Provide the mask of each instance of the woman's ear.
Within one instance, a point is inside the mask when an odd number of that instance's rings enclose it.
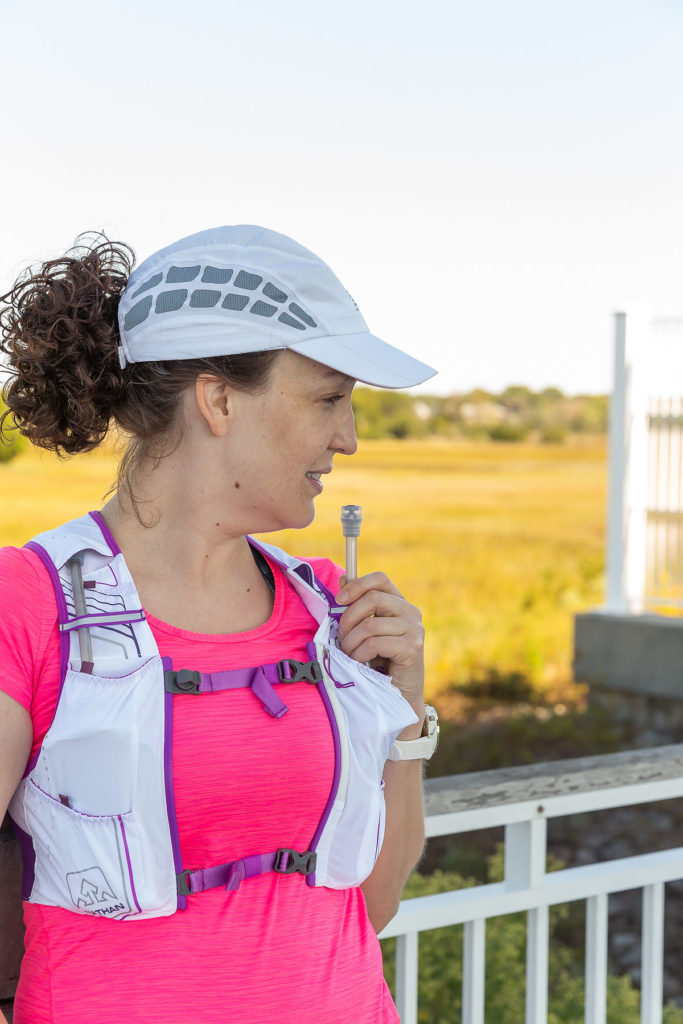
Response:
[[[233,391],[229,384],[217,377],[206,374],[198,375],[195,385],[195,391],[197,406],[201,415],[206,422],[212,434],[216,436],[222,436],[226,433],[233,410],[232,405]]]

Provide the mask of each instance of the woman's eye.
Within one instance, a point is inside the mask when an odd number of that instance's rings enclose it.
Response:
[[[347,396],[340,394],[336,395],[330,396],[325,398],[325,401],[333,405],[342,400]]]

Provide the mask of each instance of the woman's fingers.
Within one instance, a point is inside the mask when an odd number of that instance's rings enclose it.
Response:
[[[376,590],[401,596],[400,591],[384,573],[376,572],[359,577],[347,583],[345,576],[341,578],[345,581],[340,590],[337,598],[340,604],[351,604],[370,590]]]
[[[340,643],[359,623],[374,617],[405,619],[411,621],[420,621],[421,617],[418,609],[411,605],[403,598],[392,593],[371,590],[365,593],[346,608],[340,620],[339,635]]]
[[[377,618],[365,619],[346,636],[341,645],[344,653],[358,661],[369,662],[376,658],[388,659],[391,665],[407,666],[421,659],[424,632],[420,623],[410,622],[397,618]]]
[[[393,667],[410,665],[421,658],[424,633],[419,609],[407,602],[384,573],[373,573],[342,585],[338,598],[340,604],[347,604],[346,609],[341,617],[338,638],[343,651],[355,660],[367,662],[377,658],[387,659]]]

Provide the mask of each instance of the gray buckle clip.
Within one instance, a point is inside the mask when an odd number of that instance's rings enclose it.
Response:
[[[184,870],[176,875],[176,883],[178,895],[186,896],[191,894],[190,882],[189,877],[191,872],[188,870]]]
[[[274,870],[278,873],[288,874],[297,873],[308,875],[314,873],[316,868],[317,854],[312,851],[307,851],[300,853],[292,849],[286,848],[279,848],[276,854]],[[285,857],[284,865],[281,864],[282,857]]]
[[[322,679],[322,670],[318,661],[314,660],[303,662],[292,659],[283,659],[278,664],[278,674],[281,682],[292,682],[303,681],[315,684],[319,683]],[[284,674],[287,669],[289,670],[289,675]]]
[[[200,672],[191,670],[182,670],[178,671],[170,670],[165,670],[164,677],[165,691],[172,694],[183,694],[190,693],[195,694],[199,693],[200,681]]]

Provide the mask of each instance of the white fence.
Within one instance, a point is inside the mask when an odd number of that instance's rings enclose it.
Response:
[[[527,916],[526,1024],[546,1024],[548,995],[549,906],[580,900],[587,900],[586,935],[585,1024],[606,1024],[608,894],[642,888],[643,900],[641,1024],[660,1024],[662,1018],[664,883],[683,878],[683,847],[546,873],[546,823],[549,818],[639,804],[683,796],[683,745],[430,780],[426,785],[428,836],[442,836],[498,826],[505,826],[505,873],[503,882],[402,901],[399,912],[380,937],[397,936],[397,1003],[403,1024],[417,1024],[417,977],[420,931],[464,923],[462,1024],[485,1024],[485,963],[486,919],[524,910]]]
[[[615,313],[615,346],[614,387],[610,415],[610,477],[608,521],[606,611],[637,612],[645,610],[683,611],[683,318],[650,318],[642,312]]]

